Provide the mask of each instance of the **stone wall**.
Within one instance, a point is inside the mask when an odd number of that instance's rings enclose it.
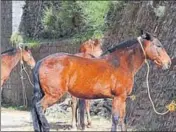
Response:
[[[1,51],[3,51],[10,47],[11,47],[11,45],[9,41],[9,39],[12,33],[12,1],[1,1]]]

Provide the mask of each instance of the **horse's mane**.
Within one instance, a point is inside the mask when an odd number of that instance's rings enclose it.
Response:
[[[13,48],[9,49],[1,53],[1,55],[6,54],[4,53],[8,53],[8,55],[12,55],[16,54],[17,50],[16,48]]]
[[[121,43],[115,45],[115,46],[108,49],[103,53],[102,54],[101,56],[107,54],[107,53],[111,53],[115,51],[117,49],[127,48],[132,46],[138,43],[137,39],[135,38],[130,40],[129,40],[121,42]]]

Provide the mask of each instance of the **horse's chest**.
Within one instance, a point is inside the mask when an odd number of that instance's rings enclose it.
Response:
[[[133,78],[130,76],[126,76],[126,77],[122,75],[121,77],[116,77],[116,80],[114,82],[114,86],[112,88],[112,94],[114,95],[118,95],[126,93],[127,94],[131,93],[133,84]]]
[[[5,79],[9,76],[11,69],[9,68],[4,67],[6,66],[1,66],[1,79]]]

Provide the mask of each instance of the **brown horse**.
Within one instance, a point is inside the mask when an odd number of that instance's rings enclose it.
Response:
[[[69,54],[59,54],[59,53],[50,55],[43,59],[37,62],[33,72],[34,78],[34,94],[32,102],[32,115],[34,130],[37,131],[49,131],[49,125],[43,111],[47,108],[54,104],[67,92],[74,96],[78,98],[88,99],[111,98],[113,99],[112,104],[112,131],[115,131],[117,128],[117,124],[121,125],[121,130],[126,130],[126,126],[124,120],[126,108],[126,100],[127,96],[131,93],[134,81],[134,77],[136,73],[141,67],[144,62],[145,58],[149,59],[155,62],[156,64],[164,69],[168,69],[171,64],[171,60],[164,48],[161,44],[159,40],[148,33],[144,33],[140,36],[141,46],[137,39],[129,40],[122,43],[109,50],[109,54],[102,56],[98,58],[85,58],[76,56]],[[143,46],[144,52],[141,47]]]
[[[80,47],[79,51],[80,53],[74,55],[87,58],[92,58],[99,57],[102,53],[101,45],[101,41],[97,39],[93,40],[89,39],[89,40],[84,42]],[[77,105],[77,101],[76,97],[72,96],[72,127],[75,128],[76,128],[76,126],[77,122],[75,118]],[[85,107],[87,115],[87,119],[88,125],[87,124],[88,128],[91,124],[90,109],[90,103],[87,99],[86,101],[86,103]]]
[[[18,63],[20,61],[24,61],[32,68],[34,68],[35,64],[35,61],[32,55],[30,50],[29,50],[27,46],[26,45],[24,49],[22,48],[13,48],[9,50],[5,51],[1,53],[1,89],[3,84],[6,80],[7,80],[10,74],[13,69]]]

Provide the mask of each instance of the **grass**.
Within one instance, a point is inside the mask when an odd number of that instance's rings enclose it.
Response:
[[[30,107],[27,107],[27,108],[23,106],[16,106],[8,104],[1,104],[1,108],[5,108],[9,110],[14,110],[25,111],[29,111],[30,109]]]

